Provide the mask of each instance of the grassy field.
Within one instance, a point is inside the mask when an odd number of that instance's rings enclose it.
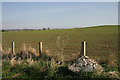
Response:
[[[87,43],[87,54],[88,56],[97,60],[98,59],[105,59],[107,55],[112,54],[117,54],[118,52],[118,26],[95,26],[97,27],[81,28],[67,29],[53,30],[49,30],[31,31],[18,31],[2,32],[2,40],[3,50],[6,50],[12,47],[11,46],[12,41],[14,41],[16,45],[16,53],[19,52],[22,47],[23,42],[24,43],[28,46],[31,46],[36,49],[37,53],[38,51],[38,42],[41,41],[43,42],[43,50],[49,50],[50,53],[55,56],[58,54],[60,54],[64,55],[64,59],[67,60],[69,60],[75,57],[75,55],[80,53],[81,49],[81,42],[85,40]],[[63,40],[65,44],[64,47],[65,47],[63,53],[61,53],[60,48],[58,46],[57,42],[58,42],[57,38],[60,38],[60,42],[59,40],[60,45],[60,47],[63,42],[62,42]]]
[[[11,49],[11,45],[12,41],[14,41],[16,45],[15,51],[19,54],[22,49],[22,45],[24,42],[28,48],[29,46],[33,47],[37,52],[38,55],[38,42],[41,41],[43,42],[43,51],[42,55],[45,54],[49,53],[49,55],[51,58],[51,60],[49,60],[43,56],[38,60],[31,60],[30,58],[26,59],[18,60],[18,61],[14,59],[13,60],[14,56],[11,60],[7,60],[3,59],[2,64],[2,76],[4,79],[19,78],[37,78],[45,79],[50,78],[55,78],[59,79],[64,78],[76,78],[80,79],[91,78],[111,78],[107,76],[110,70],[111,71],[117,71],[118,73],[118,69],[119,67],[117,66],[118,62],[116,61],[118,58],[118,26],[98,26],[94,27],[82,28],[66,29],[50,30],[28,31],[18,31],[2,32],[2,45],[3,49],[5,52],[9,49]],[[97,74],[93,72],[83,73],[82,74],[78,73],[74,73],[71,71],[67,69],[67,66],[71,64],[71,63],[64,62],[64,64],[60,64],[55,57],[57,56],[62,58],[65,61],[71,61],[77,58],[81,52],[81,48],[82,42],[83,41],[85,40],[87,43],[87,56],[88,56],[93,59],[94,59],[105,69],[103,74],[97,75]],[[63,51],[60,50],[63,49]],[[57,55],[59,54],[60,56]],[[20,56],[22,55],[17,55]]]

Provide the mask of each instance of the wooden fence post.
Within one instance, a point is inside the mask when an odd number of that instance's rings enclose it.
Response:
[[[39,42],[39,55],[41,58],[42,48],[42,42]]]
[[[12,53],[15,54],[15,44],[16,43],[12,42]]]
[[[86,56],[86,42],[84,42],[86,41],[82,42],[82,56]]]

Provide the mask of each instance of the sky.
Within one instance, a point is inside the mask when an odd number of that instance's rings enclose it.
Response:
[[[116,2],[3,2],[2,5],[2,28],[5,29],[23,29],[25,28],[30,29],[34,29],[51,28],[70,28],[81,27],[85,27],[97,25],[117,25],[118,23],[118,3]]]

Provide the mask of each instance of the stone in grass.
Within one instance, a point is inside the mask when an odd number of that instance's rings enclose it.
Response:
[[[68,70],[69,69],[74,72],[82,72],[80,73],[85,72],[91,72],[95,71],[100,73],[103,72],[104,69],[100,66],[102,65],[97,64],[99,63],[95,61],[96,60],[91,59],[90,60],[88,56],[83,56],[79,58],[78,58],[75,63],[71,64],[73,65],[68,66]]]

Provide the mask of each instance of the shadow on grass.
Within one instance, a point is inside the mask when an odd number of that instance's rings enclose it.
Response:
[[[87,72],[79,73],[81,72],[76,73],[78,72],[73,72],[66,67],[59,67],[57,72],[55,73],[55,77],[57,77],[57,79],[60,78],[66,79],[79,80],[95,80],[93,79],[97,80],[95,79],[100,80],[98,79],[102,80],[100,79],[106,79],[106,80],[111,78],[107,77],[103,76],[105,75],[98,75],[93,72]]]
[[[69,76],[77,76],[77,74],[73,72],[66,67],[59,67],[57,72],[56,73],[56,77],[58,75],[62,77]]]

